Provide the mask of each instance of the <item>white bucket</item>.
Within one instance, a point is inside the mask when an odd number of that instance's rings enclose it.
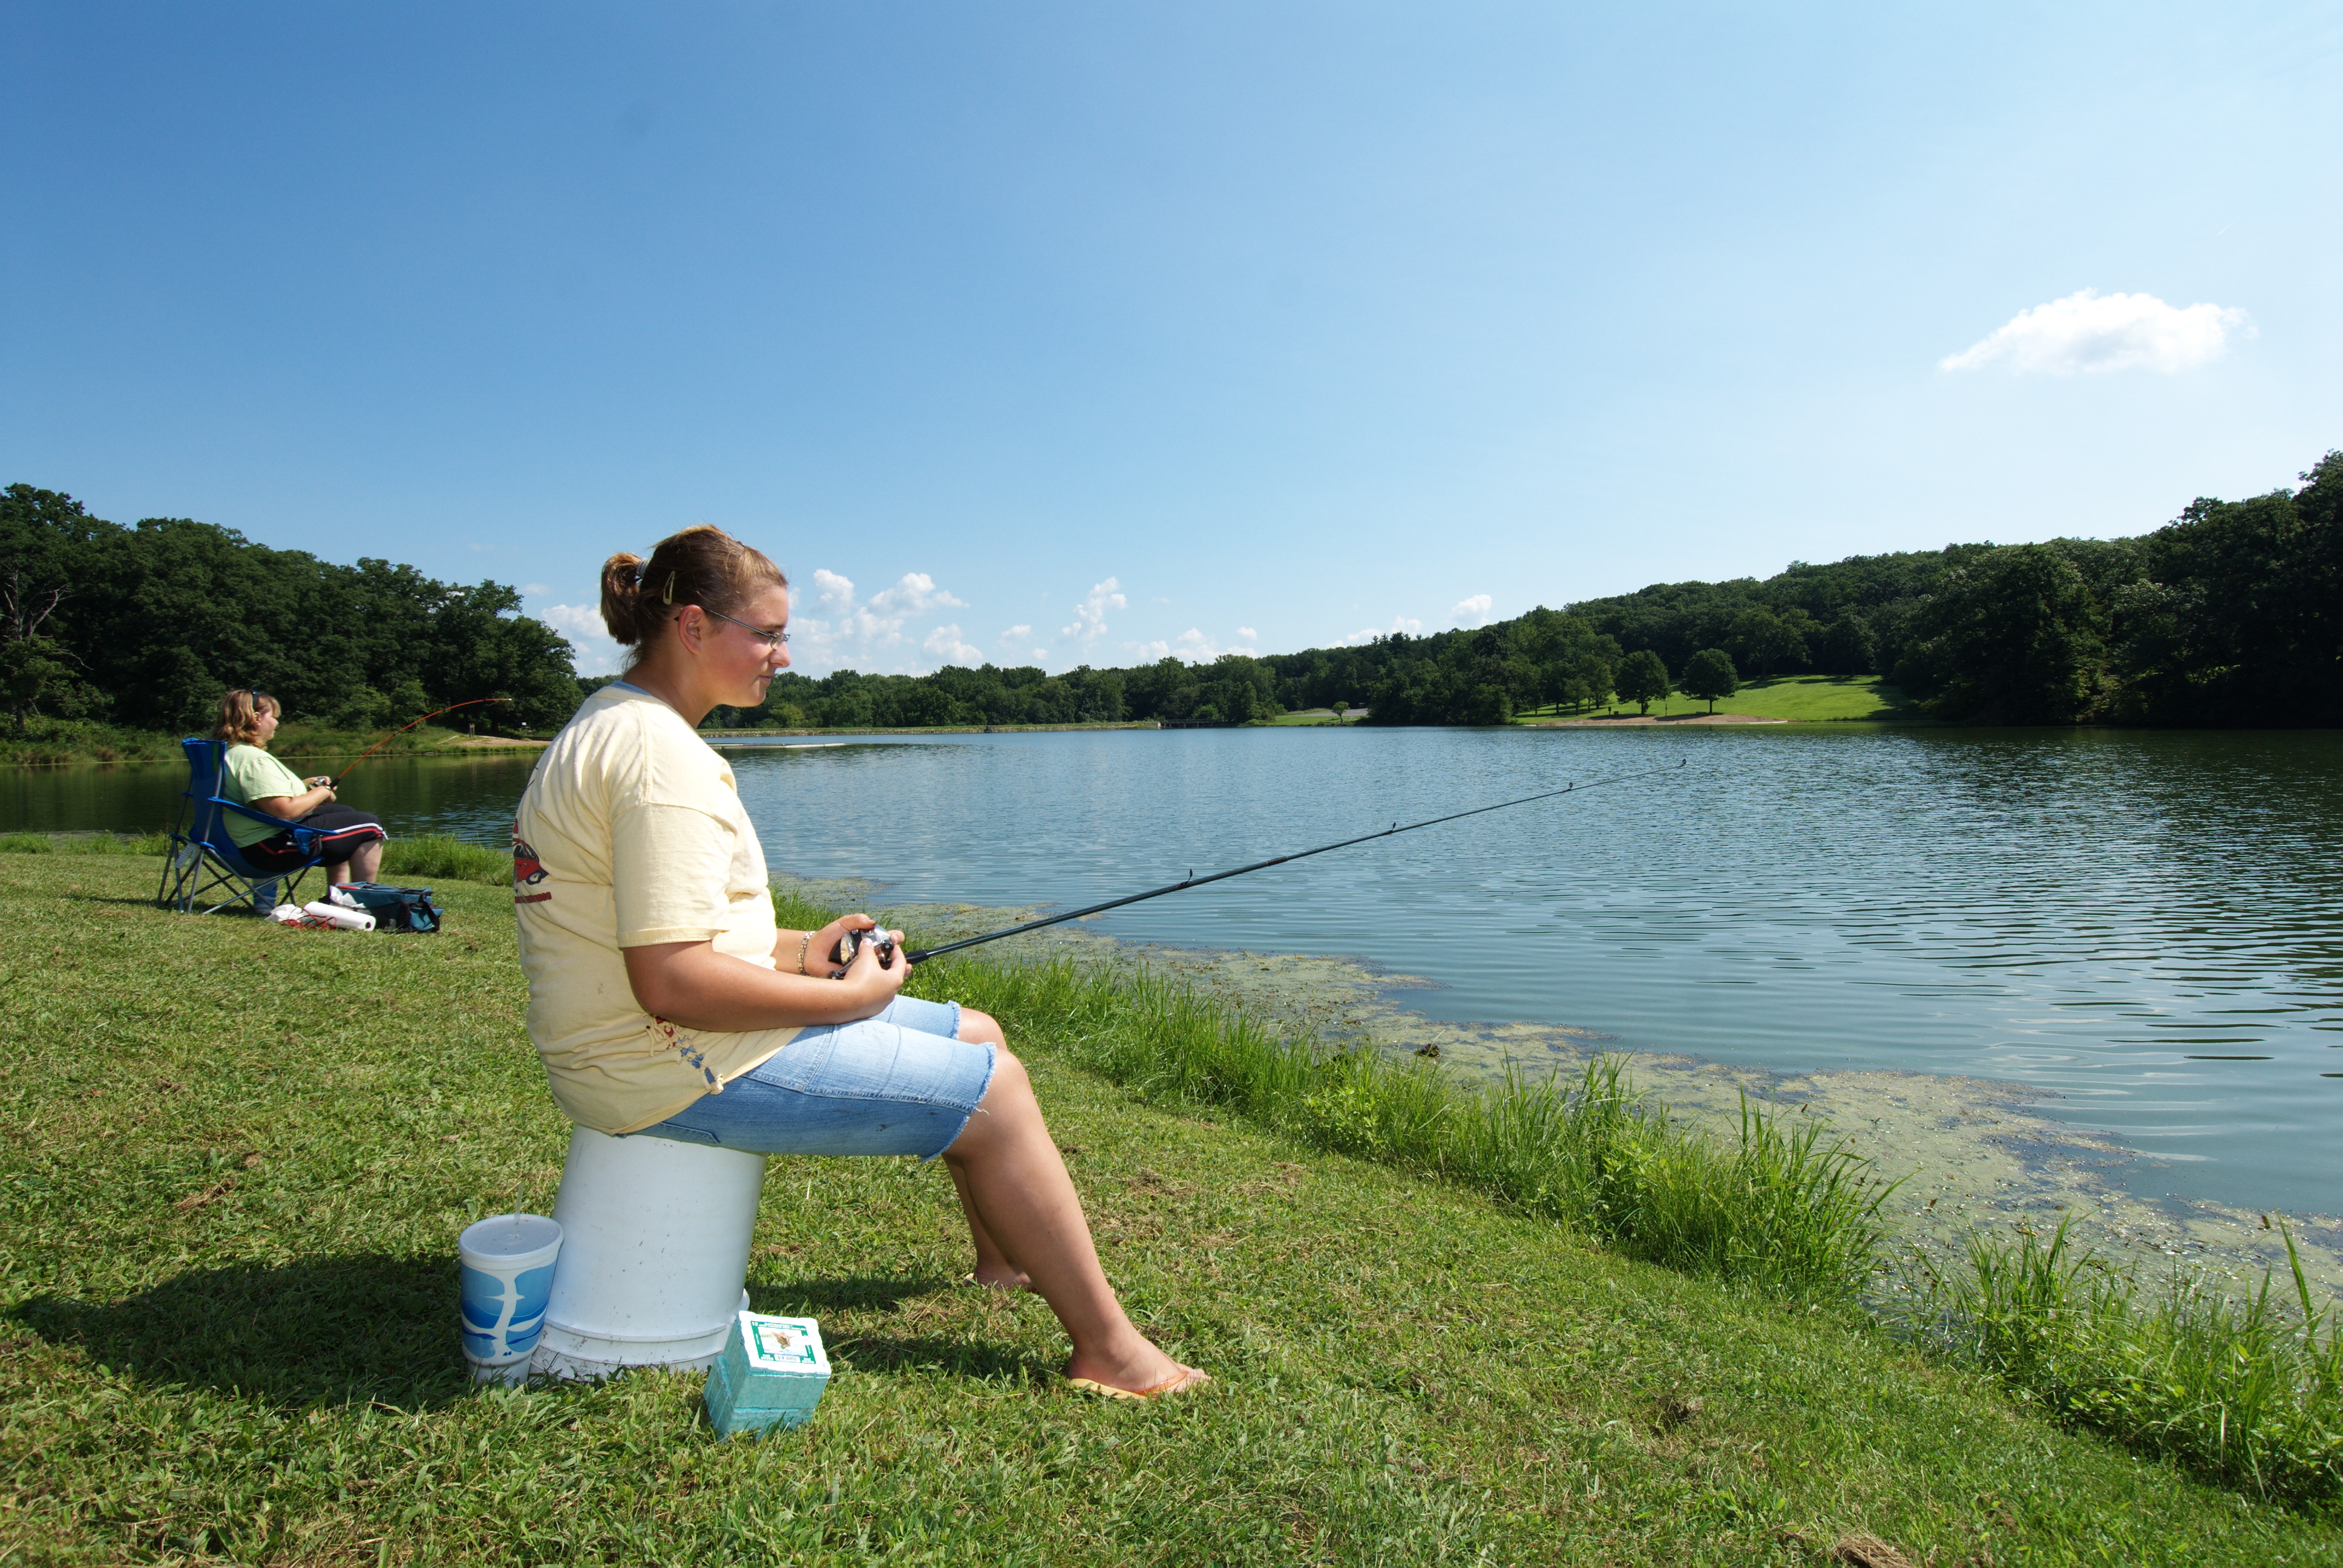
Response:
[[[566,1237],[532,1370],[568,1379],[601,1379],[632,1366],[705,1369],[720,1352],[745,1298],[743,1287],[765,1165],[763,1155],[648,1136],[618,1138],[580,1127],[575,1129],[554,1211]]]
[[[476,1382],[519,1382],[526,1378],[543,1323],[563,1240],[562,1227],[551,1219],[530,1214],[513,1213],[491,1217],[468,1226],[458,1238],[461,1275],[459,1311],[463,1349]]]

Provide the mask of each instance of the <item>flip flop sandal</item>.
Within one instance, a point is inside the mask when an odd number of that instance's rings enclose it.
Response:
[[[1071,1390],[1096,1397],[1125,1402],[1146,1402],[1184,1392],[1210,1382],[1210,1377],[1198,1369],[1186,1369],[1177,1377],[1163,1383],[1141,1391],[1123,1390],[1089,1379],[1070,1377],[1064,1381]]]

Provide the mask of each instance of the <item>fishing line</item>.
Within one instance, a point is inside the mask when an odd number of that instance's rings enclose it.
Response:
[[[331,778],[328,788],[337,789],[342,780],[374,751],[392,739],[444,713],[487,703],[509,702],[512,699],[499,696],[459,702],[424,715],[384,736],[356,759],[337,775]]]
[[[1245,874],[1350,846],[1461,819],[1611,785],[1678,772],[1688,765],[1688,758],[1670,767],[1566,786],[1532,795],[1383,829],[1202,877],[1192,875],[1179,882],[1055,915],[1032,920],[1002,930],[907,953],[906,957],[913,962],[1164,895]]]

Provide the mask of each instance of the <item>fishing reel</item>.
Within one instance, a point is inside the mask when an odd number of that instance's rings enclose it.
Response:
[[[833,975],[834,979],[843,979],[843,968],[852,964],[864,946],[875,948],[881,969],[891,969],[897,950],[896,940],[882,928],[875,927],[868,930],[850,930],[843,933],[832,954],[832,961],[841,967],[841,971]]]

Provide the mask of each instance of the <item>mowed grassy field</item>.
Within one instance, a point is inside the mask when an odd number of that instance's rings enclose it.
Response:
[[[1882,678],[1799,675],[1745,684],[1733,697],[1717,699],[1715,711],[1795,722],[1860,721],[1890,722],[1927,722],[1926,717]],[[1710,704],[1678,691],[1651,705],[1654,717],[1706,713]],[[1517,716],[1516,722],[1534,722],[1537,719],[1595,717],[1552,709]],[[1632,702],[1614,705],[1620,714],[1633,714],[1636,708]]]
[[[1134,1410],[1068,1395],[1056,1377],[1063,1342],[1044,1307],[960,1284],[968,1262],[948,1181],[910,1161],[772,1161],[749,1287],[759,1310],[819,1316],[840,1369],[811,1426],[760,1442],[719,1442],[699,1409],[699,1377],[634,1375],[603,1387],[471,1393],[454,1336],[455,1234],[468,1219],[513,1208],[550,1211],[566,1137],[525,1037],[508,891],[444,883],[447,931],[431,939],[291,932],[249,919],[174,917],[148,908],[157,862],[136,857],[0,855],[0,994],[16,1037],[0,1101],[0,1562],[1823,1564],[1842,1536],[1867,1532],[1934,1565],[2343,1563],[2343,1533],[2316,1518],[2249,1501],[2041,1420],[1982,1379],[1931,1363],[1843,1308],[1771,1297],[1627,1261],[1455,1187],[1292,1146],[1227,1121],[1155,1107],[1036,1050],[1028,1056],[1115,1279],[1142,1324],[1220,1381],[1200,1397]],[[1050,1020],[1009,1019],[1012,1040],[1046,1035]]]

